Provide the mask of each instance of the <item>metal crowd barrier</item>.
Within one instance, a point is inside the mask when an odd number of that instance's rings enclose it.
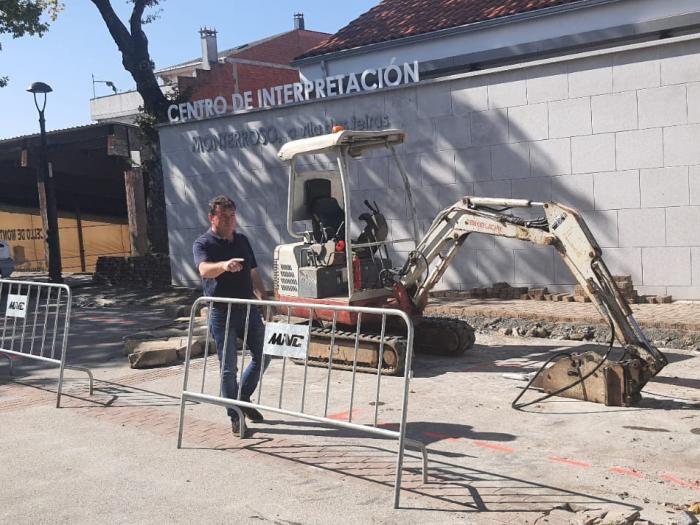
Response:
[[[11,377],[13,370],[13,362],[10,355],[50,363],[59,366],[59,375],[56,408],[60,406],[65,368],[84,372],[88,375],[90,383],[90,396],[93,392],[93,376],[90,370],[81,366],[65,365],[70,324],[72,297],[71,290],[67,285],[0,279],[0,355],[9,360]]]
[[[394,492],[394,509],[399,507],[401,482],[405,448],[415,448],[421,451],[423,483],[427,483],[428,458],[425,444],[406,437],[406,423],[414,333],[413,323],[409,316],[399,310],[361,307],[348,307],[302,303],[201,297],[194,302],[191,312],[181,400],[177,447],[181,449],[184,426],[186,401],[194,401],[233,408],[238,414],[241,425],[241,439],[245,434],[245,418],[241,409],[247,407],[322,423],[331,426],[359,431],[398,440]],[[287,308],[287,324],[291,324],[290,312],[292,308],[309,308],[309,323],[304,325],[291,325],[286,334],[292,334],[306,328],[306,343],[303,348],[303,376],[300,399],[294,403],[286,402],[299,408],[283,408],[283,400],[287,362],[290,357],[268,349],[272,324],[267,322],[263,367],[257,389],[257,401],[249,402],[221,397],[222,378],[221,374],[215,395],[205,394],[206,365],[208,354],[217,352],[215,348],[210,351],[210,319],[214,303],[227,304],[227,338],[232,306],[246,307],[246,316],[242,347],[247,350],[249,319],[251,307]],[[331,333],[331,346],[335,351],[336,317],[339,312],[354,312],[358,314],[355,330],[354,363],[351,370],[332,370],[333,353],[331,353],[326,372],[325,391],[325,402],[322,414],[314,414],[309,410],[306,396],[309,364],[308,357],[309,328],[316,309],[330,310],[334,312]],[[398,317],[405,323],[407,340],[401,402],[399,430],[392,430],[378,427],[378,416],[382,379],[381,369],[387,317]],[[372,424],[352,423],[354,399],[360,394],[356,389],[357,375],[357,355],[363,314],[381,316],[381,330],[380,349],[373,395],[374,415]],[[208,306],[206,335],[200,391],[189,390],[190,361],[195,315],[202,306]],[[346,422],[327,416],[332,372],[334,375],[334,389],[338,390],[337,381],[341,379],[351,382]],[[267,370],[281,361],[281,376],[279,384],[268,386],[269,381],[263,381]],[[263,388],[268,392],[271,387],[279,389],[279,395],[274,395],[275,404],[262,404],[261,399]],[[238,368],[238,398],[241,394],[243,372],[246,365],[246,352],[242,351]],[[272,354],[282,358],[264,363]],[[228,348],[225,340],[223,348]]]

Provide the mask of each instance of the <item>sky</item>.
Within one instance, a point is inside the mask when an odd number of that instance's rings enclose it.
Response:
[[[43,37],[23,37],[15,40],[7,35],[0,36],[0,76],[9,76],[9,86],[0,89],[0,138],[7,138],[39,132],[38,115],[31,94],[25,91],[32,82],[41,81],[50,85],[54,91],[48,95],[45,115],[47,131],[92,123],[88,104],[93,95],[92,75],[98,80],[111,80],[121,92],[134,89],[135,84],[123,67],[120,54],[94,4],[88,0],[62,0],[65,8]],[[202,27],[215,28],[217,32],[219,51],[293,29],[293,13],[304,12],[306,30],[334,33],[361,14],[378,4],[381,0],[269,0],[265,2],[245,2],[238,0],[165,0],[161,5],[160,19],[144,27],[149,40],[149,49],[157,69],[202,56],[198,30]],[[112,0],[113,7],[127,25],[131,6],[126,0]],[[111,94],[111,88],[98,82],[94,87],[97,97]]]

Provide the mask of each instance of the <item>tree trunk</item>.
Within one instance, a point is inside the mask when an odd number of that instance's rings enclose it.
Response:
[[[159,4],[154,0],[133,0],[134,7],[129,22],[129,30],[122,22],[113,10],[110,0],[92,0],[98,9],[113,39],[122,55],[122,63],[136,83],[136,87],[144,102],[143,111],[152,117],[154,122],[147,118],[149,130],[142,128],[144,141],[150,150],[152,158],[145,162],[143,168],[144,174],[147,178],[147,211],[148,221],[147,234],[151,250],[157,253],[168,254],[168,235],[165,208],[164,188],[159,139],[154,123],[167,121],[167,109],[170,103],[161,90],[156,79],[148,48],[148,40],[142,29],[142,18],[145,8]]]
[[[164,181],[160,156],[160,146],[159,139],[153,146],[154,160],[148,164],[147,171],[147,190],[148,194],[147,203],[147,215],[148,219],[147,234],[151,250],[156,253],[168,254],[169,250],[168,231],[167,226],[164,191]]]

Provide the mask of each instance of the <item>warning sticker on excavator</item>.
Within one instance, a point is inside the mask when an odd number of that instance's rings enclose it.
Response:
[[[304,359],[307,354],[310,336],[310,330],[308,325],[299,325],[293,324],[268,322],[265,326],[265,342],[263,350],[263,354]]]

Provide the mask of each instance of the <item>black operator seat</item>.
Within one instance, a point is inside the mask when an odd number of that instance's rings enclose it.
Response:
[[[304,190],[307,212],[311,215],[314,240],[320,243],[330,240],[339,240],[344,239],[344,212],[331,192],[331,182],[326,179],[310,179],[304,182]]]

